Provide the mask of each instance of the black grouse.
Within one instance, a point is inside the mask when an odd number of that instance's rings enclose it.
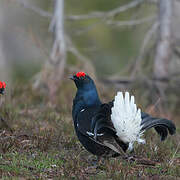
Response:
[[[145,131],[153,127],[160,136],[162,141],[166,139],[168,133],[172,135],[175,134],[176,128],[173,122],[169,120],[162,118],[155,118],[146,113],[141,112],[141,110],[137,108],[134,100],[134,96],[130,96],[128,92],[126,92],[124,97],[122,92],[118,92],[114,100],[108,103],[102,103],[99,98],[96,87],[93,80],[87,75],[83,72],[79,72],[74,75],[70,78],[74,81],[77,88],[77,92],[75,97],[73,101],[73,105],[72,114],[76,133],[79,140],[86,149],[93,154],[98,156],[107,157],[115,157],[126,153],[127,149],[133,150],[133,144],[136,140],[139,143],[145,143],[145,140],[141,139],[141,137]]]
[[[0,80],[0,94],[4,94],[4,91],[6,87],[6,83],[5,82],[1,82]]]

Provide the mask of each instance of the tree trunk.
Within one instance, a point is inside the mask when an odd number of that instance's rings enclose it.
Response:
[[[154,75],[155,79],[159,79],[163,80],[164,79],[168,79],[168,65],[171,57],[172,51],[172,32],[171,28],[173,3],[173,0],[160,0],[159,3],[159,36],[158,34],[159,39],[157,44],[155,57],[154,64]]]

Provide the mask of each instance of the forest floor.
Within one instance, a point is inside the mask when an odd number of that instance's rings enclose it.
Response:
[[[178,119],[174,117],[174,121],[177,122],[177,131],[176,135],[168,137],[163,143],[153,129],[145,133],[146,144],[144,145],[135,146],[135,150],[134,155],[139,159],[149,160],[147,162],[126,160],[119,157],[117,158],[105,159],[99,162],[95,166],[96,157],[92,155],[84,149],[76,137],[73,126],[71,114],[71,109],[72,101],[75,91],[74,87],[70,86],[68,81],[68,83],[64,85],[64,89],[57,98],[58,102],[56,107],[51,106],[48,102],[47,98],[37,92],[33,92],[29,86],[14,86],[12,92],[9,92],[9,97],[5,95],[0,97],[1,104],[0,113],[4,120],[1,120],[0,139],[0,179],[80,179],[84,180],[89,179],[144,179],[150,179],[154,180],[161,179],[180,179],[180,122],[178,125]]]

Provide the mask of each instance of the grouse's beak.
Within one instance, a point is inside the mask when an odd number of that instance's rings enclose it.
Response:
[[[74,77],[72,76],[70,76],[69,79],[74,80]]]

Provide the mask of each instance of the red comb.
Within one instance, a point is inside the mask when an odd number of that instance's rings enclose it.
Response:
[[[2,82],[2,84],[5,90],[6,86],[6,83],[4,82]]]
[[[75,74],[77,75],[75,76],[80,77],[85,77],[86,74],[83,72],[79,72]]]
[[[6,87],[6,83],[5,82],[1,82],[0,80],[0,89],[3,88],[5,89]]]

